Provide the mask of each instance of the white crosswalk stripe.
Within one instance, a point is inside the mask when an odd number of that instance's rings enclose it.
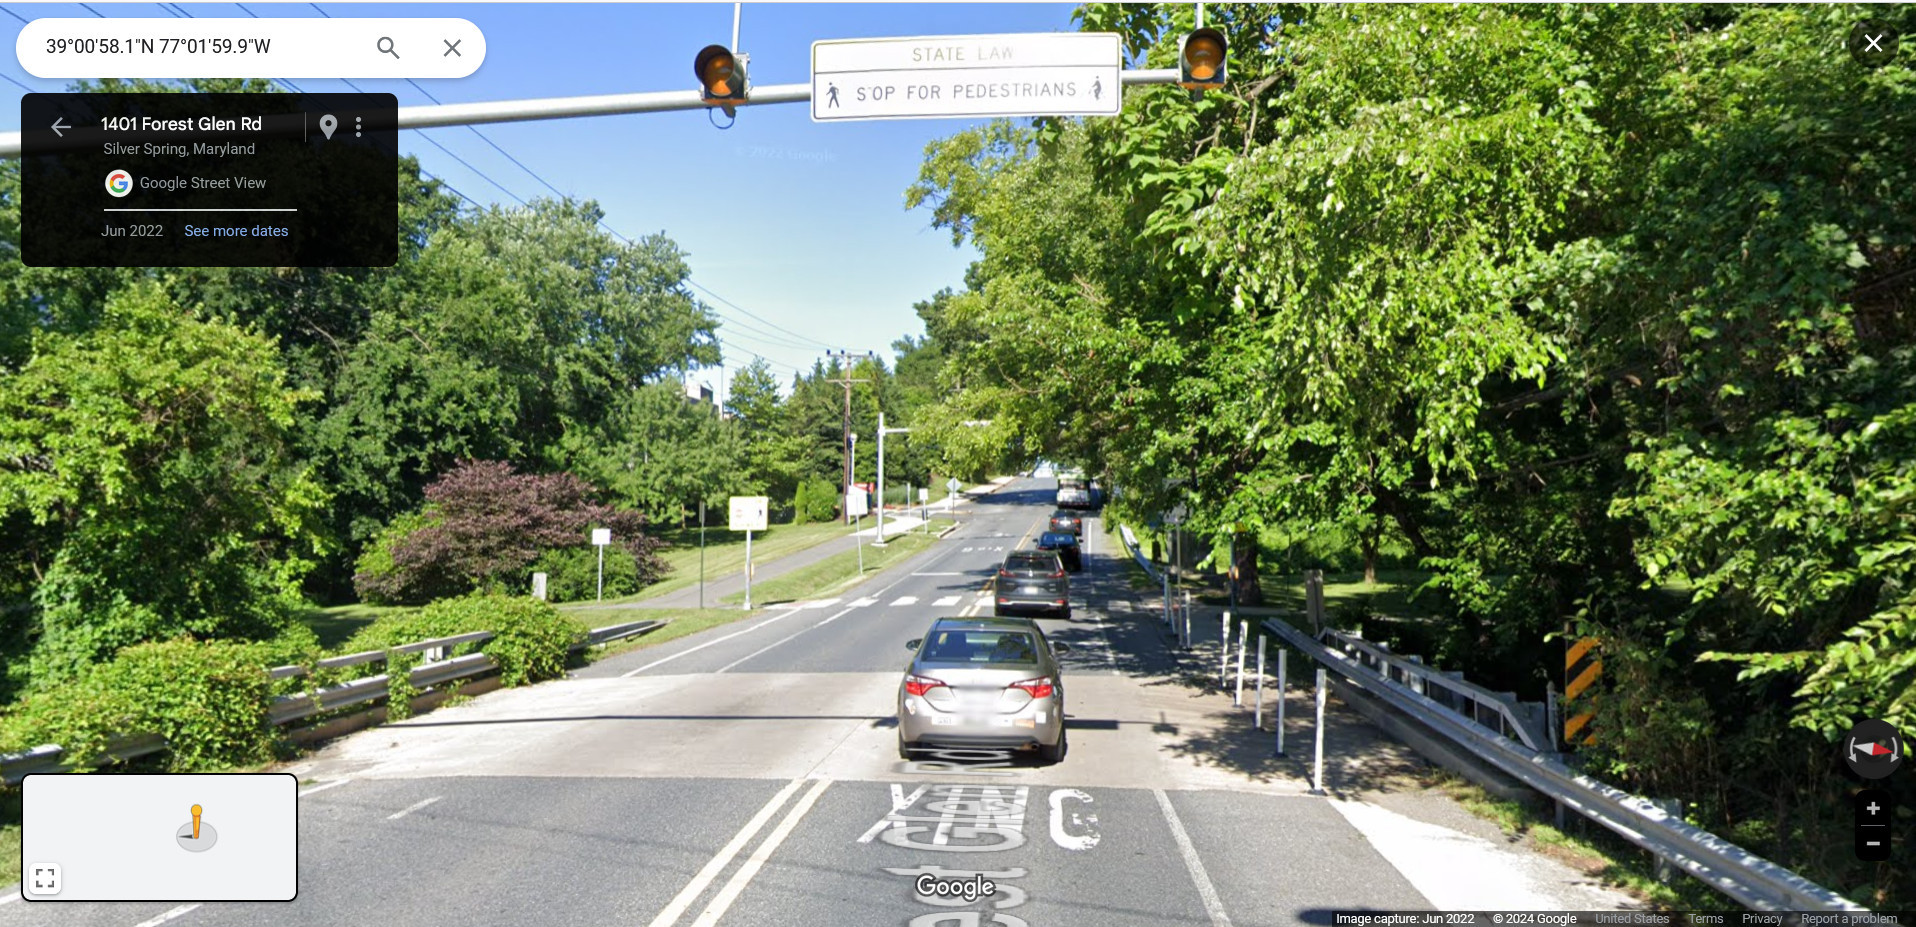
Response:
[[[889,604],[893,607],[907,606],[916,604],[919,599],[915,596],[902,596]]]
[[[878,600],[874,597],[867,596],[848,603],[848,607],[854,608],[867,607],[876,604]]]
[[[938,599],[933,603],[934,607],[948,607],[955,606],[960,600],[961,596],[957,595],[948,595]]]

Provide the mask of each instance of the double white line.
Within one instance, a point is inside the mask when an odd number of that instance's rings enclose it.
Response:
[[[709,927],[716,924],[746,886],[830,784],[830,779],[821,777],[813,780],[794,779],[774,795],[757,813],[691,880],[651,923],[650,927],[673,927],[693,903],[799,788],[808,781],[815,783],[790,809],[779,823],[726,883],[693,923],[693,927]]]

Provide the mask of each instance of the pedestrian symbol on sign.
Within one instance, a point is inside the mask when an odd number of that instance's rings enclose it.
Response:
[[[828,84],[828,105],[835,108],[839,105],[838,100],[838,92],[834,84]]]

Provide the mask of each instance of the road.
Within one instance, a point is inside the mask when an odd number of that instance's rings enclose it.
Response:
[[[1272,757],[1272,737],[1216,687],[1216,651],[1181,654],[1168,644],[1149,591],[1134,591],[1094,517],[1086,572],[1074,578],[1075,620],[1045,622],[1047,633],[1068,643],[1070,753],[1055,767],[899,760],[892,715],[906,644],[935,617],[980,608],[996,563],[1043,528],[1053,482],[1023,479],[979,500],[960,529],[925,553],[872,577],[838,599],[770,610],[729,626],[603,660],[564,680],[490,695],[338,741],[292,767],[302,778],[299,898],[280,904],[113,903],[79,904],[0,903],[0,926],[198,927],[500,925],[779,925],[1249,925],[1324,924],[1337,909],[1621,908],[1631,903],[1559,863],[1509,846],[1493,828],[1403,778],[1420,761],[1348,711],[1334,708],[1326,728],[1327,796],[1310,794],[1303,762],[1311,731],[1309,690],[1294,686],[1287,703],[1290,758]],[[993,880],[994,894],[971,902],[920,895],[921,875],[961,887],[967,872]]]

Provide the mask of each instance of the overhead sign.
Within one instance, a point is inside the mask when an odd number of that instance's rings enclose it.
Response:
[[[753,497],[729,497],[729,529],[733,531],[767,531],[768,521],[769,498],[761,496]]]
[[[1039,33],[831,40],[813,42],[811,103],[813,121],[888,119],[1117,115],[1121,109],[1122,43],[1116,33]]]

